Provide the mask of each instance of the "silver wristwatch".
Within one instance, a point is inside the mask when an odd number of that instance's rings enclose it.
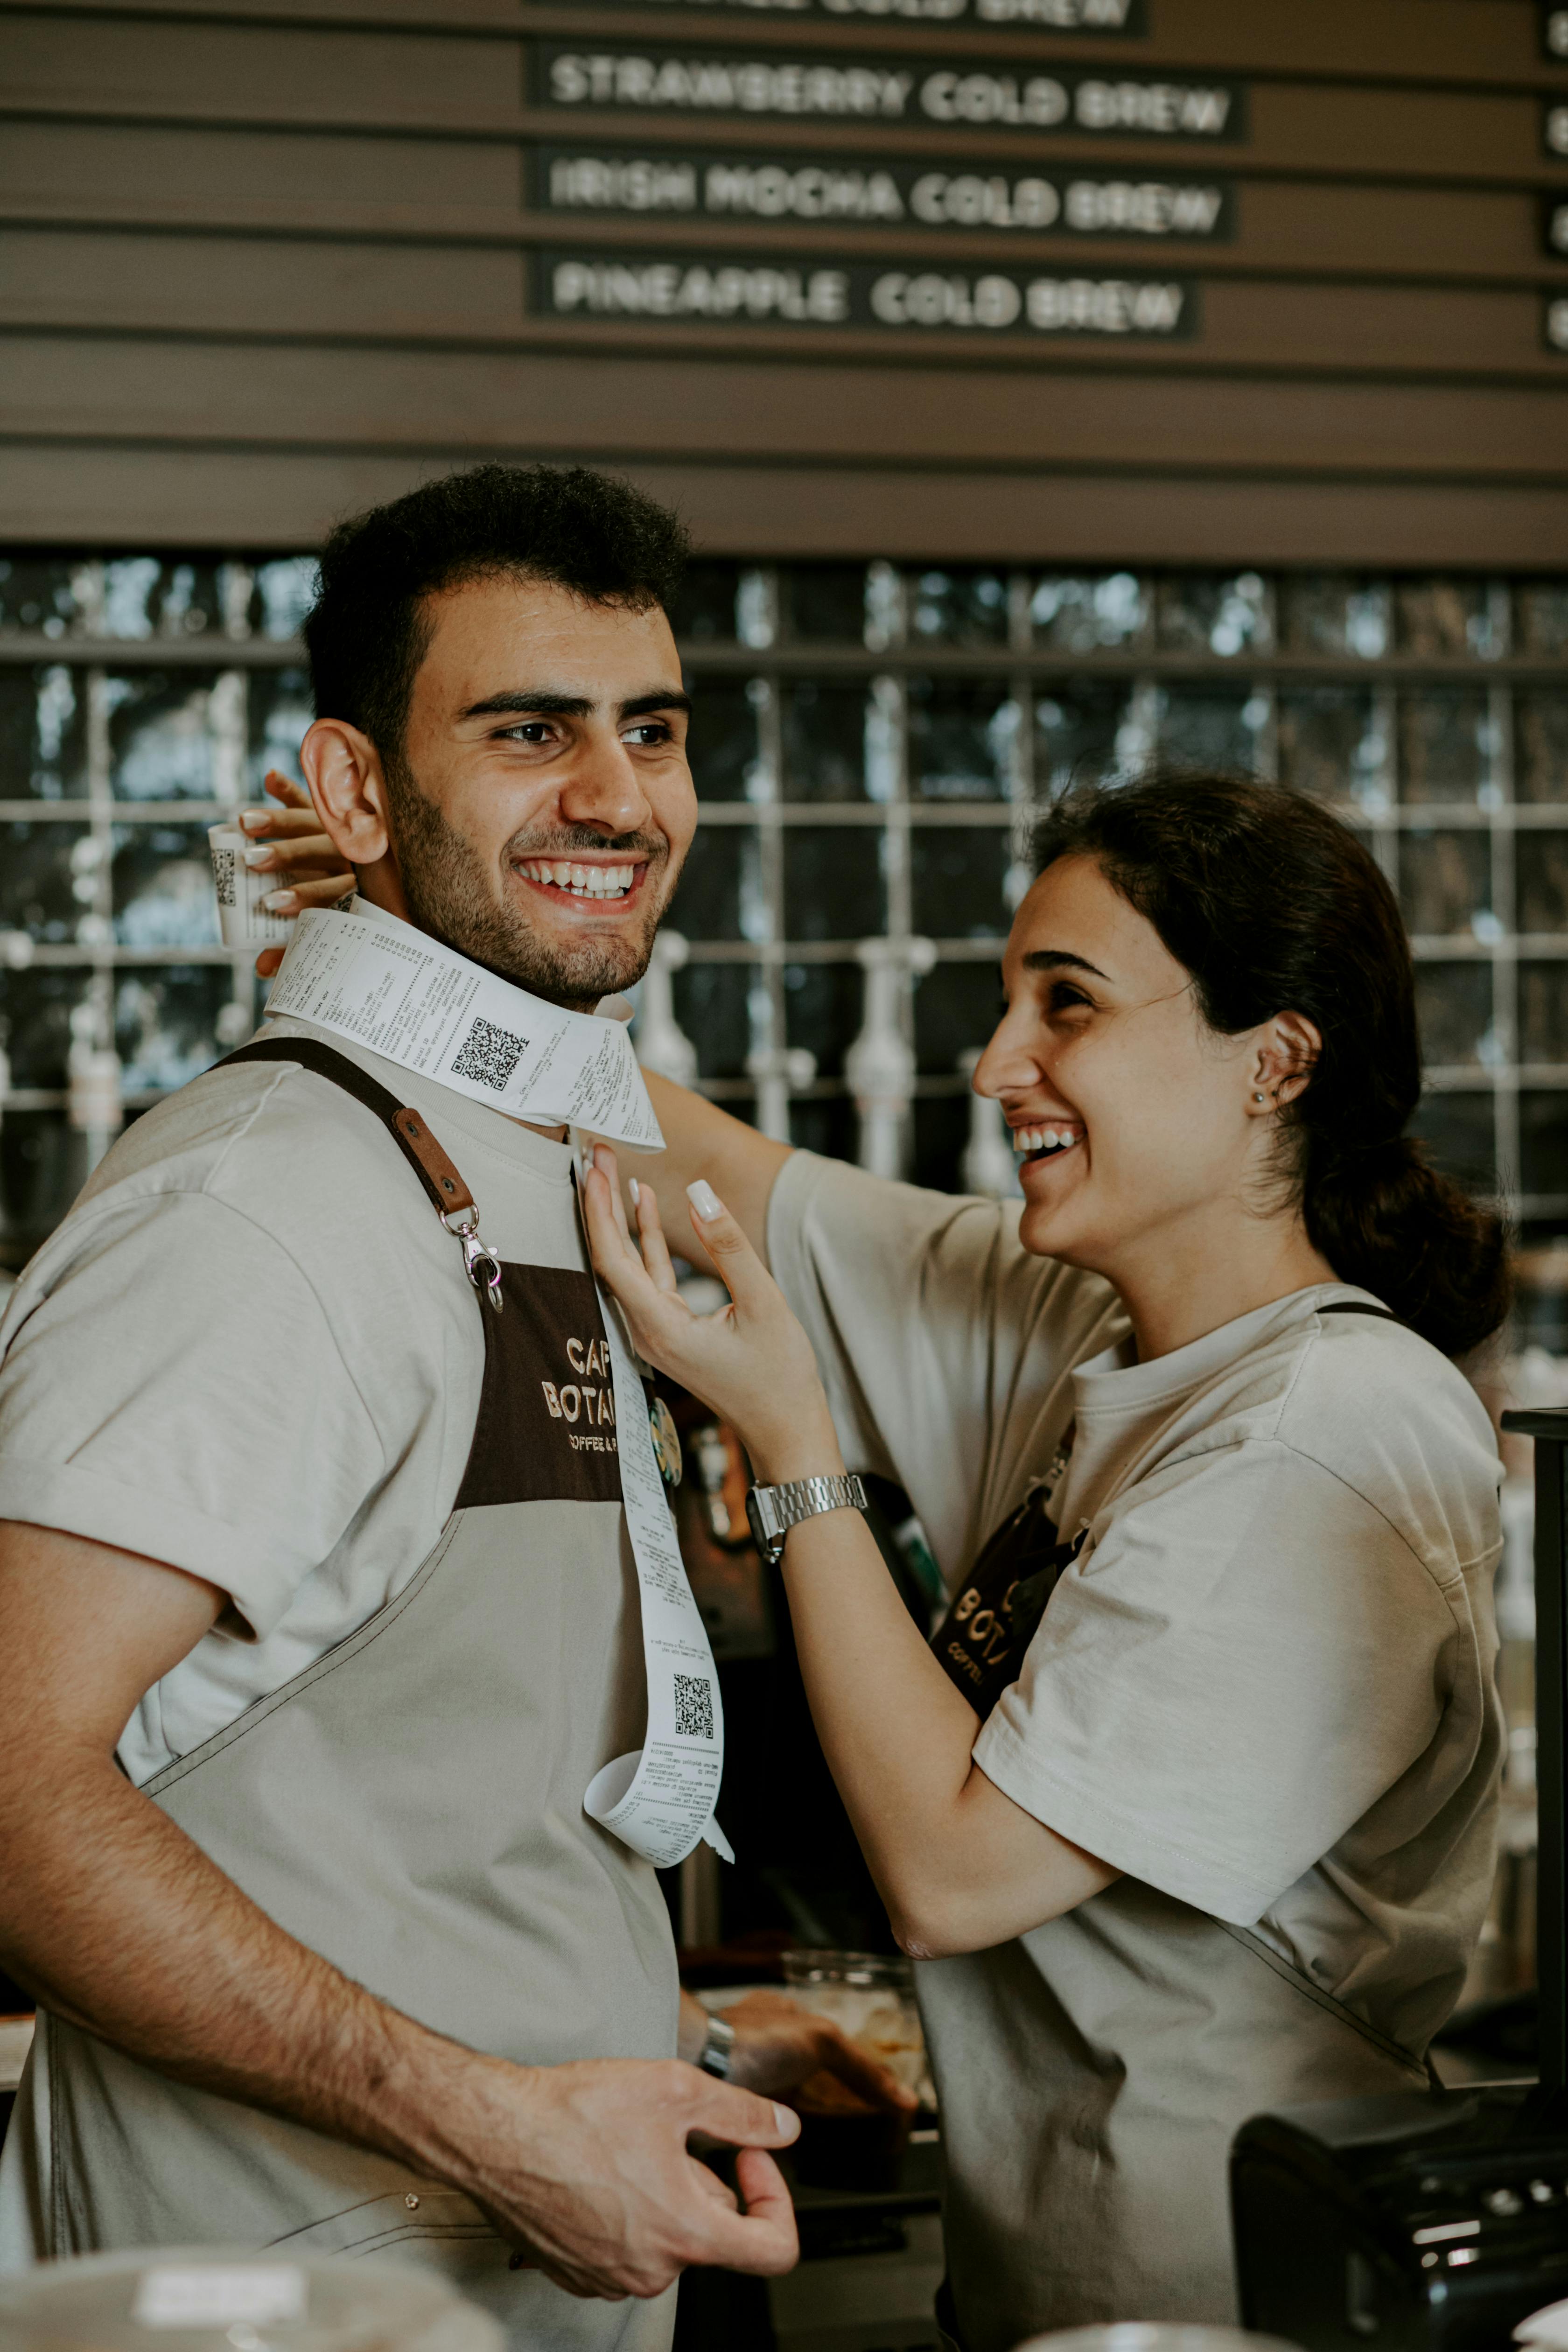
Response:
[[[793,1527],[816,1515],[842,1508],[866,1509],[868,1499],[860,1477],[853,1475],[816,1477],[769,1486],[753,1486],[748,1493],[746,1503],[748,1520],[760,1553],[771,1564],[776,1563],[783,1552],[787,1531]]]
[[[728,2081],[731,2073],[731,2056],[737,2037],[737,2029],[720,2016],[710,2015],[703,2046],[698,2061],[700,2068],[719,2079]]]

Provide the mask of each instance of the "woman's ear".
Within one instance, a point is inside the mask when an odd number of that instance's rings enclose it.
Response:
[[[390,847],[386,790],[379,752],[369,738],[345,721],[323,718],[313,724],[301,743],[300,762],[324,830],[350,866],[362,869],[387,856]]]
[[[1258,1031],[1253,1079],[1253,1106],[1262,1113],[1282,1108],[1303,1093],[1321,1050],[1321,1034],[1310,1019],[1292,1011],[1277,1016]]]

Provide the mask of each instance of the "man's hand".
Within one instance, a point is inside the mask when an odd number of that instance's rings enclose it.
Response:
[[[463,2147],[445,2156],[440,2173],[477,2200],[504,2236],[525,2248],[527,2261],[574,2295],[612,2300],[658,2295],[688,2264],[716,2266],[767,2276],[791,2269],[799,2250],[791,2200],[769,2149],[786,2146],[798,2135],[798,2119],[790,2110],[675,2062],[592,2061],[527,2071],[491,2062],[491,2077],[468,2112]],[[688,2151],[692,2136],[741,2148],[737,2169],[746,2210],[711,2170]]]
[[[289,1937],[114,1765],[114,1747],[141,1695],[190,1651],[220,1614],[222,1590],[165,1564],[47,1528],[0,1520],[0,1655],[27,1662],[0,1717],[0,1961],[55,2014],[163,2074],[379,2152],[473,2199],[527,2258],[577,2295],[655,2295],[692,2261],[770,2274],[789,2269],[797,2252],[789,2200],[770,2155],[797,2136],[797,2118],[750,2091],[717,2082],[676,2061],[616,2060],[530,2068],[473,2052],[401,2014]],[[742,2147],[738,2176],[748,2210],[687,2150],[689,2136]]]
[[[915,2112],[919,2099],[891,2072],[861,2049],[835,2024],[782,1993],[763,1989],[724,2010],[723,2019],[735,2029],[737,2038],[731,2056],[730,2081],[761,2093],[789,2094],[820,2073],[829,2074],[869,2106],[901,2114]]]

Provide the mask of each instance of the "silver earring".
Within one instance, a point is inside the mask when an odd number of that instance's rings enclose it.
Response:
[[[1254,1092],[1253,1098],[1255,1103],[1261,1104],[1267,1099],[1263,1092]]]

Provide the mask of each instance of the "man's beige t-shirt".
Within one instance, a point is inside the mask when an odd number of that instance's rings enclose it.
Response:
[[[144,1697],[120,1742],[120,1761],[138,1786],[291,1680],[403,1591],[435,1541],[464,1475],[484,1373],[483,1331],[458,1249],[394,1141],[339,1090],[266,1064],[239,1064],[213,1072],[135,1122],[25,1273],[0,1323],[0,1516],[59,1528],[163,1561],[222,1587],[232,1605],[214,1630]],[[537,1266],[585,1266],[568,1147],[334,1036],[326,1042],[426,1116],[479,1202],[485,1242],[502,1258]],[[264,1036],[320,1035],[302,1022],[279,1020]],[[627,1673],[641,1677],[639,1628],[632,1624]]]
[[[1064,1537],[1089,1530],[1010,1688],[977,1737],[975,1761],[1022,1809],[1129,1875],[1090,1904],[1006,1947],[921,1969],[954,2179],[960,2309],[978,2352],[1041,2326],[1092,2318],[1223,2316],[1230,2306],[1222,2183],[1225,2138],[1247,2114],[1286,2098],[1380,2086],[1417,2060],[1455,1999],[1490,1893],[1499,1747],[1490,1584],[1500,1546],[1496,1447],[1486,1412],[1461,1374],[1411,1332],[1381,1318],[1320,1315],[1321,1306],[1370,1296],[1335,1283],[1293,1294],[1146,1366],[1131,1361],[1122,1316],[1103,1283],[1021,1250],[1015,1209],[894,1187],[801,1153],[782,1171],[769,1213],[771,1261],[817,1348],[851,1464],[891,1475],[907,1488],[953,1584],[1077,1419],[1077,1441],[1055,1510]],[[1134,2111],[1180,2107],[1178,2046],[1228,2022],[1231,2047],[1205,2057],[1185,2147],[1160,2157],[1165,2175],[1208,2166],[1210,2197],[1161,2217],[1152,2134]],[[1040,2102],[1068,2095],[1075,2052],[1098,2084],[1121,2080],[1090,2131],[1108,2174],[1090,2196]],[[1272,1970],[1286,2008],[1275,2021],[1255,1982]],[[1357,2036],[1365,2033],[1370,2073],[1357,2080]]]

